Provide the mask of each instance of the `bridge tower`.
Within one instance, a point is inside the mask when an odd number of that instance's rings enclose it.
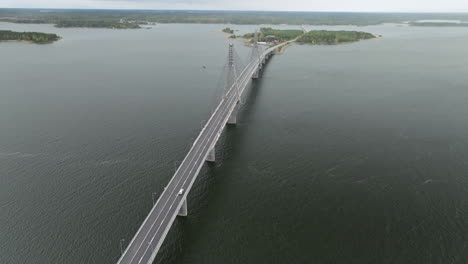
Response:
[[[257,79],[261,77],[261,73],[263,65],[265,62],[266,61],[262,61],[261,64],[259,61],[261,56],[261,51],[259,45],[258,46],[259,33],[257,30],[254,35],[251,52],[250,59],[251,62],[259,62],[258,64],[258,67],[256,71],[252,77],[253,79]]]
[[[238,73],[236,67],[235,57],[234,54],[235,54],[234,45],[231,43],[229,46],[228,68],[228,78],[227,89],[230,89],[232,87],[235,89],[237,100],[236,104],[232,113],[228,120],[227,124],[236,124],[237,122],[237,114],[239,109],[239,105],[241,100],[241,97],[239,89],[239,85],[237,81],[238,77]]]
[[[227,67],[227,74],[225,86],[224,91],[224,97],[231,89],[235,89],[236,97],[236,103],[232,112],[228,119],[227,124],[235,125],[237,122],[237,114],[239,110],[241,100],[240,89],[238,81],[239,76],[238,75],[238,69],[240,66],[237,57],[238,57],[235,51],[234,45],[230,42],[229,47]],[[216,158],[215,151],[215,144],[210,147],[209,153],[205,161],[211,162],[215,162]]]

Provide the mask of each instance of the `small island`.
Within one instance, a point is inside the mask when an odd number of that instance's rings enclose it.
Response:
[[[59,40],[61,37],[55,34],[42,33],[36,32],[17,32],[6,30],[0,30],[0,42],[4,41],[17,41],[30,43],[43,44],[51,43]]]
[[[226,28],[225,28],[221,31],[228,34],[234,34],[234,30],[228,27]]]
[[[283,30],[268,28],[261,28],[258,34],[258,40],[259,44],[264,45],[271,46],[288,41],[294,40],[298,43],[302,44],[325,45],[330,45],[355,42],[362,40],[377,38],[378,36],[370,33],[357,31],[339,31],[315,30],[306,32],[302,30]],[[255,33],[248,33],[241,37],[230,36],[234,38],[242,38],[247,39],[247,43],[252,43]]]

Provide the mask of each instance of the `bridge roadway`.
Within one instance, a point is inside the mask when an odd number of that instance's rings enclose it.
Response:
[[[174,221],[177,215],[187,216],[187,196],[202,167],[210,154],[214,156],[214,151],[215,145],[231,115],[236,115],[240,98],[250,81],[273,53],[277,49],[294,41],[289,41],[270,48],[264,51],[257,60],[251,61],[239,75],[235,84],[228,89],[210,118],[205,125],[186,156],[145,220],[118,261],[117,264],[134,264],[138,263],[151,264],[155,257]],[[183,193],[179,194],[180,189],[184,189]]]

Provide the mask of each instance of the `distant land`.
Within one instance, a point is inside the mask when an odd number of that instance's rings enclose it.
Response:
[[[413,26],[432,27],[468,27],[468,23],[454,22],[420,22],[416,21],[414,22],[410,22],[409,25]]]
[[[141,25],[159,23],[189,23],[212,24],[251,24],[258,25],[262,24],[277,25],[283,24],[296,25],[353,25],[360,26],[375,25],[387,23],[406,23],[415,26],[433,26],[425,24],[414,24],[409,22],[424,20],[451,20],[468,21],[468,13],[360,13],[338,12],[284,12],[262,11],[178,11],[132,10],[84,10],[62,9],[0,9],[0,21],[18,23],[29,23],[54,24],[58,27],[88,27],[122,29],[137,29]],[[458,25],[443,25],[447,26],[460,26]]]
[[[113,22],[109,21],[79,20],[64,20],[62,21],[58,21],[54,23],[56,27],[63,28],[99,28],[122,29],[137,29],[141,28],[139,24],[138,23],[130,22]]]
[[[6,42],[17,41],[30,43],[43,44],[51,43],[59,40],[61,37],[55,34],[51,34],[36,32],[17,32],[6,30],[0,30],[0,42]]]

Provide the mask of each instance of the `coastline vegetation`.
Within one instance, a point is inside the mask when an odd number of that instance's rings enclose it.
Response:
[[[115,21],[86,20],[68,20],[30,19],[1,18],[0,19],[1,22],[7,22],[25,24],[55,24],[56,27],[61,28],[98,28],[121,29],[137,29],[142,28],[138,25],[144,23],[135,23]]]
[[[264,11],[185,11],[129,10],[95,10],[51,9],[7,9],[0,9],[0,21],[19,23],[34,23],[61,24],[68,27],[79,26],[88,26],[112,28],[138,28],[134,24],[143,24],[136,21],[145,21],[151,23],[188,23],[211,24],[260,24],[277,25],[281,24],[298,25],[355,25],[359,26],[374,25],[385,23],[403,23],[407,21],[432,20],[453,20],[468,21],[468,13],[372,13],[323,12],[286,12]],[[118,25],[122,21],[135,21],[133,23]],[[80,23],[84,21],[89,24]]]
[[[138,25],[140,24],[125,22],[122,23],[118,22],[96,21],[59,21],[55,26],[59,28],[74,28],[72,27],[79,28],[100,28],[121,29],[137,29],[142,28]]]
[[[376,38],[377,36],[370,33],[358,31],[338,31],[316,30],[305,32],[301,30],[283,30],[268,28],[261,28],[258,34],[258,41],[269,43],[270,46],[275,44],[293,40],[298,43],[303,44],[326,45],[355,42],[357,41]],[[248,33],[241,37],[248,40],[246,41],[252,43],[255,33]],[[234,38],[236,36],[230,36]]]
[[[318,30],[310,31],[298,38],[297,42],[299,43],[321,45],[330,45],[344,43],[356,42],[362,40],[372,39],[377,37],[375,35],[370,33],[358,31],[334,31]]]
[[[258,41],[263,42],[270,42],[275,40],[281,42],[288,41],[294,39],[298,37],[304,33],[302,30],[283,30],[268,28],[261,28],[259,32],[258,33]],[[249,39],[253,39],[255,33],[248,33],[243,36],[244,38]]]
[[[35,32],[17,32],[6,30],[0,30],[0,41],[19,41],[31,43],[41,44],[45,44],[54,42],[60,40],[58,39],[62,38],[55,34],[51,34]]]

